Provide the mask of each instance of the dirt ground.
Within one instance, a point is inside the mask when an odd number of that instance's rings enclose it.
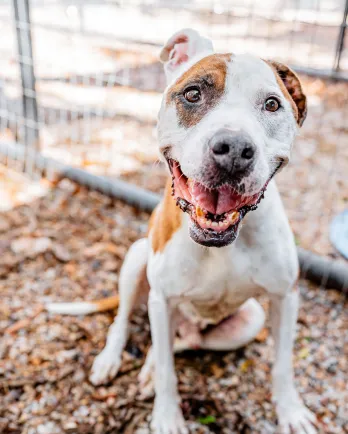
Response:
[[[62,181],[57,188],[44,190],[41,197],[2,213],[0,220],[0,334],[0,432],[21,434],[98,433],[148,433],[148,423],[153,403],[152,397],[141,399],[136,379],[150,344],[149,327],[146,309],[139,309],[132,317],[131,336],[123,357],[122,369],[117,378],[105,387],[95,387],[87,380],[93,359],[103,347],[107,331],[113,317],[112,312],[84,317],[65,317],[47,314],[40,306],[47,301],[92,300],[114,294],[117,289],[118,274],[125,252],[132,242],[145,234],[148,216],[120,202]],[[270,371],[272,364],[272,343],[267,326],[252,344],[241,350],[229,353],[188,352],[176,357],[176,368],[179,374],[179,387],[184,413],[192,433],[276,433],[276,418],[270,395]],[[347,433],[347,325],[347,306],[343,295],[333,290],[321,290],[301,280],[302,305],[294,356],[296,383],[306,403],[319,417],[322,433]],[[18,187],[21,182],[17,177],[14,184]],[[262,300],[266,309],[268,300]]]

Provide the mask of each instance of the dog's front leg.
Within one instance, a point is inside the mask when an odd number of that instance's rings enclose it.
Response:
[[[278,419],[279,424],[283,433],[288,434],[292,432],[298,434],[315,434],[316,430],[313,425],[316,420],[315,416],[305,407],[295,388],[294,382],[292,361],[293,351],[293,343],[295,336],[299,302],[299,291],[295,290],[288,293],[284,296],[272,295],[271,318],[271,324],[275,345],[275,363],[273,369],[273,400],[275,401]]]
[[[187,431],[180,406],[180,399],[177,390],[177,378],[175,372],[173,349],[174,326],[173,321],[173,313],[163,293],[155,288],[152,287],[149,298],[149,313],[153,346],[153,353],[155,368],[155,390],[156,394],[151,427],[156,434],[186,434]]]

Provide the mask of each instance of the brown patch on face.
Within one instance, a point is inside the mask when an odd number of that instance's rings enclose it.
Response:
[[[148,232],[151,232],[152,238],[152,247],[154,252],[160,252],[164,250],[166,244],[180,227],[182,222],[182,212],[176,205],[175,201],[172,195],[172,181],[170,177],[166,184],[164,196],[163,200],[160,206],[157,207],[152,214],[150,219]]]
[[[303,92],[300,80],[297,76],[290,68],[283,64],[273,61],[266,61],[274,71],[278,83],[282,91],[285,96],[289,101],[292,107],[296,121],[301,127],[307,115],[307,108],[306,97]]]
[[[180,124],[186,128],[194,127],[219,101],[225,92],[225,84],[227,72],[227,63],[231,58],[232,54],[214,54],[204,58],[196,63],[177,80],[167,93],[166,101],[168,105],[175,103]],[[184,90],[191,86],[194,86],[200,89],[202,97],[198,103],[189,103],[184,97]]]

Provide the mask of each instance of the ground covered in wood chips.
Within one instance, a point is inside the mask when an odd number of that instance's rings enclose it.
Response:
[[[150,344],[149,324],[145,308],[136,311],[132,318],[130,339],[124,354],[122,369],[117,378],[105,387],[95,387],[87,380],[93,359],[103,347],[107,331],[113,318],[112,312],[84,317],[65,317],[49,314],[42,310],[42,304],[48,301],[90,300],[112,295],[117,291],[118,274],[125,252],[133,241],[146,233],[148,215],[119,202],[62,180],[58,187],[31,201],[0,214],[0,335],[0,432],[30,434],[87,433],[105,434],[110,433],[147,434],[153,399],[140,399],[137,377]],[[192,433],[276,433],[276,418],[270,395],[270,372],[272,364],[272,341],[266,327],[254,343],[237,352],[225,353],[202,352],[186,353],[175,358],[183,409]],[[319,417],[322,433],[347,433],[347,353],[347,317],[344,296],[336,291],[321,290],[302,280],[301,289],[303,300],[299,321],[294,360],[297,385],[306,403]]]
[[[123,204],[65,181],[52,190],[49,185],[28,182],[16,173],[21,166],[15,163],[13,170],[0,169],[0,433],[37,434],[82,433],[105,434],[110,433],[147,434],[153,399],[141,399],[137,377],[151,342],[146,309],[139,309],[132,317],[131,334],[119,376],[105,387],[94,387],[88,380],[92,361],[102,348],[115,312],[79,317],[48,315],[42,305],[49,301],[93,300],[116,293],[120,266],[130,244],[146,233],[148,215]],[[99,174],[126,179],[150,190],[160,192],[166,176],[163,166],[157,163],[157,144],[154,132],[161,96],[165,83],[162,65],[157,61],[158,47],[117,43],[106,38],[51,31],[52,23],[63,25],[74,17],[62,8],[37,4],[32,13],[50,24],[33,30],[36,78],[36,89],[43,126],[40,132],[42,151],[45,155]],[[348,130],[347,125],[348,85],[303,77],[309,110],[307,119],[294,146],[292,163],[276,177],[298,245],[318,253],[339,258],[329,240],[329,225],[333,216],[348,206]],[[270,434],[276,432],[276,418],[270,395],[270,372],[272,364],[272,341],[267,326],[254,342],[242,350],[230,353],[192,352],[175,357],[184,413],[192,433],[253,433]],[[221,52],[234,47],[269,57],[280,54],[298,64],[306,64],[311,60],[320,67],[331,63],[328,58],[335,37],[332,26],[315,26],[315,51],[306,49],[312,27],[307,24],[264,20],[258,15],[238,18],[238,25],[228,26],[228,15],[180,11],[165,11],[157,6],[151,11],[112,9],[110,5],[85,5],[85,31],[100,24],[102,33],[111,29],[114,34],[161,43],[180,26],[190,26],[193,18],[196,26],[209,30]],[[294,357],[297,385],[306,403],[319,417],[322,433],[348,433],[347,351],[348,345],[346,299],[336,291],[319,289],[306,281],[301,281],[302,304]],[[0,40],[5,51],[2,88],[13,111],[21,96],[13,38],[14,26],[5,20],[3,24],[7,37]],[[14,131],[0,131],[0,138],[16,139]],[[330,10],[320,9],[320,19],[332,19]],[[256,37],[244,37],[252,31]]]

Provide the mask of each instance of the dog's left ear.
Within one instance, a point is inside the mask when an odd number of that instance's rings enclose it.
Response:
[[[199,61],[199,56],[203,57],[213,53],[213,46],[211,40],[203,37],[196,31],[192,29],[183,29],[172,36],[167,42],[160,52],[160,60],[164,63],[164,67],[168,82],[177,77],[185,64],[195,57]]]
[[[300,128],[306,118],[307,112],[307,106],[306,97],[303,92],[301,83],[297,75],[287,66],[281,63],[273,61],[266,61],[272,68],[275,72],[277,76],[280,80],[280,84],[282,83],[285,89],[283,89],[287,92],[291,99],[296,120]]]

